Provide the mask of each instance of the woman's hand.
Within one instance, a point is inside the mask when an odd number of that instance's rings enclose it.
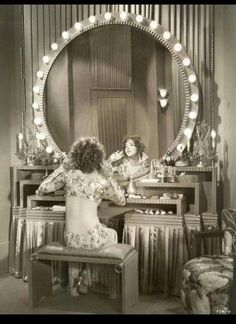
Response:
[[[119,151],[121,150],[117,151],[110,155],[112,156],[109,157],[109,161],[112,163],[113,163],[123,158],[124,156],[124,155],[123,151]]]
[[[35,192],[35,194],[39,196],[43,196],[43,192],[39,189],[38,188]]]

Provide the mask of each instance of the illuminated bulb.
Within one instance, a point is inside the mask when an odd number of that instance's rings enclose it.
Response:
[[[35,101],[32,105],[33,110],[34,109],[38,109],[39,108],[39,104],[36,102]]]
[[[40,133],[36,133],[36,138],[39,139],[40,139]]]
[[[55,51],[57,50],[59,46],[58,45],[57,43],[53,43],[52,45],[51,43],[51,49]]]
[[[174,50],[177,52],[180,52],[182,49],[182,45],[180,43],[176,43],[174,46]]]
[[[105,13],[104,18],[107,20],[111,20],[112,17],[110,12],[106,12],[108,13]]]
[[[214,140],[216,138],[216,134],[215,130],[212,130],[211,132],[211,136]]]
[[[196,80],[196,75],[194,74],[190,74],[192,75],[189,75],[188,79],[190,83],[194,83]]]
[[[43,56],[42,61],[47,64],[47,62],[48,64],[50,60],[49,56]]]
[[[46,136],[45,135],[44,133],[39,133],[39,138],[40,140],[44,140]]]
[[[39,126],[40,124],[41,126],[42,120],[41,122],[41,118],[35,118],[34,120],[34,124]]]
[[[159,89],[160,96],[163,98],[165,98],[167,94],[167,89]]]
[[[79,31],[83,28],[82,27],[81,23],[77,22],[74,24],[74,28]]]
[[[37,75],[38,78],[42,79],[44,75],[45,74],[41,71],[37,71],[36,75]]]
[[[136,15],[136,20],[139,24],[140,23],[143,21],[143,16],[142,15],[138,15],[137,17]]]
[[[96,18],[96,17],[92,15],[92,16],[89,17],[89,22],[93,24],[94,22],[95,24]]]
[[[193,102],[197,102],[199,97],[198,98],[198,94],[192,94],[191,97],[191,101]]]
[[[49,154],[53,152],[53,150],[51,146],[47,146],[49,147],[46,147],[46,152],[49,153]]]
[[[197,113],[193,111],[192,110],[189,114],[189,118],[191,119],[195,119],[197,117]]]
[[[184,148],[184,145],[181,143],[177,145],[177,149],[179,152],[183,152]]]
[[[166,106],[168,102],[168,100],[166,99],[160,99],[159,102],[160,100],[160,104],[162,108],[166,107]]]
[[[192,135],[192,132],[190,128],[186,128],[184,131],[184,133],[188,139],[190,139]]]
[[[19,140],[23,140],[23,135],[24,134],[20,133],[19,132],[18,137]]]
[[[150,26],[151,29],[156,29],[158,25],[156,21],[151,21]]]
[[[189,58],[184,58],[183,61],[183,65],[187,67],[188,66],[192,63],[191,62]]]
[[[125,12],[121,12],[120,14],[120,18],[123,20],[125,20],[127,17],[127,13]]]
[[[165,31],[163,34],[163,38],[167,40],[170,39],[171,35],[169,31]]]
[[[69,33],[67,31],[63,31],[62,34],[62,38],[65,39],[65,40],[69,38]]]
[[[40,90],[39,86],[34,86],[33,88],[33,92],[37,94],[41,93],[40,92]]]

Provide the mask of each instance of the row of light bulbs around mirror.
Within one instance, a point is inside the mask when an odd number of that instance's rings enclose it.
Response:
[[[130,18],[128,12],[120,12],[120,19],[127,22]],[[173,47],[173,48],[178,54],[183,48],[180,42],[176,42]],[[193,93],[189,99],[194,103],[198,102],[199,98],[198,93]],[[190,58],[186,57],[182,61],[183,67],[189,67],[191,64]],[[83,25],[79,22],[74,23],[74,28],[79,32],[83,30]],[[64,40],[69,40],[71,36],[68,31],[63,31],[61,35]],[[193,84],[196,82],[196,75],[193,73],[188,76],[188,81]],[[189,141],[192,135],[192,131],[190,128],[186,128],[184,133]],[[150,21],[149,27],[153,30],[157,29],[159,24],[155,21]],[[110,12],[104,14],[104,19],[111,22],[114,18]],[[171,33],[168,31],[164,31],[162,37],[163,35],[164,40],[168,41],[171,37]],[[38,141],[47,139],[44,133],[37,133],[36,136]],[[91,24],[95,24],[98,22],[98,18],[92,15],[88,19]],[[34,124],[38,126],[42,126],[42,120],[39,116],[34,119]],[[50,60],[50,56],[46,55],[41,58],[44,64],[49,64]],[[141,15],[137,15],[135,18],[138,23],[142,24],[144,21],[144,17]],[[197,118],[197,114],[194,110],[189,113],[189,118],[193,120]],[[50,48],[54,51],[57,51],[60,46],[56,43],[52,43]],[[40,88],[37,84],[33,89],[34,94],[39,95],[40,93]],[[32,108],[35,110],[39,110],[39,104],[37,101],[33,101]],[[44,77],[44,72],[40,70],[36,74],[38,78],[42,80]],[[52,146],[48,146],[46,149],[49,154],[53,152]],[[180,152],[183,150],[181,142],[177,148]]]

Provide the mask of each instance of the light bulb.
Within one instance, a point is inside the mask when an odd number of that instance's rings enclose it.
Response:
[[[107,21],[111,20],[112,17],[110,12],[106,12],[108,13],[105,13],[104,17]]]
[[[192,75],[189,75],[188,79],[190,83],[194,83],[196,80],[196,75],[194,74],[190,74]]]
[[[38,78],[42,79],[44,75],[45,74],[41,71],[37,71],[36,75],[37,75]]]
[[[51,49],[55,51],[57,50],[59,46],[58,45],[57,43],[52,43],[51,45]]]
[[[176,43],[174,46],[174,50],[177,52],[180,52],[182,49],[182,45],[180,43]]]
[[[120,14],[120,18],[123,20],[125,20],[127,17],[127,13],[125,12],[121,12]]]
[[[44,140],[46,136],[45,135],[44,133],[39,133],[39,138],[40,140]]]
[[[51,152],[52,154],[53,150],[51,146],[47,146],[46,148],[46,152],[50,154]]]
[[[38,109],[39,108],[39,104],[36,102],[35,101],[32,105],[33,110],[34,109]]]
[[[188,139],[190,139],[192,135],[192,132],[190,128],[186,128],[184,131],[184,133]]]
[[[190,59],[188,58],[184,58],[182,62],[184,66],[188,67],[191,63]]]
[[[179,152],[183,152],[184,148],[184,145],[181,143],[177,145],[177,149]]]
[[[192,110],[189,114],[189,118],[193,120],[197,117],[197,113],[193,111]]]
[[[21,133],[18,134],[18,139],[21,140],[23,139],[23,134]]]
[[[143,16],[142,15],[138,15],[137,17],[136,15],[136,20],[139,24],[140,23],[143,21]]]
[[[160,96],[163,98],[165,98],[167,94],[167,89],[159,89]]]
[[[41,93],[40,92],[40,90],[39,86],[34,86],[33,88],[33,92],[37,94]]]
[[[193,102],[197,102],[199,97],[198,98],[198,94],[192,94],[191,97],[191,101]]]
[[[211,136],[214,140],[216,138],[216,134],[215,130],[212,130],[211,132]]]
[[[79,31],[83,28],[82,27],[81,23],[77,22],[74,24],[74,28]]]
[[[62,38],[65,39],[65,40],[69,38],[69,33],[67,31],[63,31],[62,34]]]
[[[94,22],[95,24],[96,18],[96,17],[92,15],[92,16],[89,17],[89,22],[93,24]]]
[[[40,124],[41,126],[42,122],[41,118],[38,117],[34,119],[34,124],[39,126]]]
[[[163,34],[163,38],[166,40],[170,39],[171,35],[169,31],[165,31]]]
[[[43,56],[42,61],[47,64],[47,62],[48,64],[50,60],[49,56]]]
[[[168,102],[168,100],[166,99],[160,99],[159,101],[162,108],[166,107],[166,106]]]
[[[156,29],[158,25],[156,21],[151,21],[150,26],[151,29]]]

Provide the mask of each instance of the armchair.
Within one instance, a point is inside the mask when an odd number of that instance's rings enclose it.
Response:
[[[195,237],[197,257],[188,261],[183,268],[181,288],[181,298],[184,306],[187,311],[192,314],[228,314],[232,312],[234,308],[230,297],[234,294],[233,283],[234,262],[236,261],[236,257],[232,257],[236,247],[235,243],[236,237],[236,209],[222,209],[222,230],[218,230],[206,232],[198,232]],[[207,237],[221,237],[222,241],[222,255],[208,255],[200,256],[201,252],[201,239],[204,242]]]

